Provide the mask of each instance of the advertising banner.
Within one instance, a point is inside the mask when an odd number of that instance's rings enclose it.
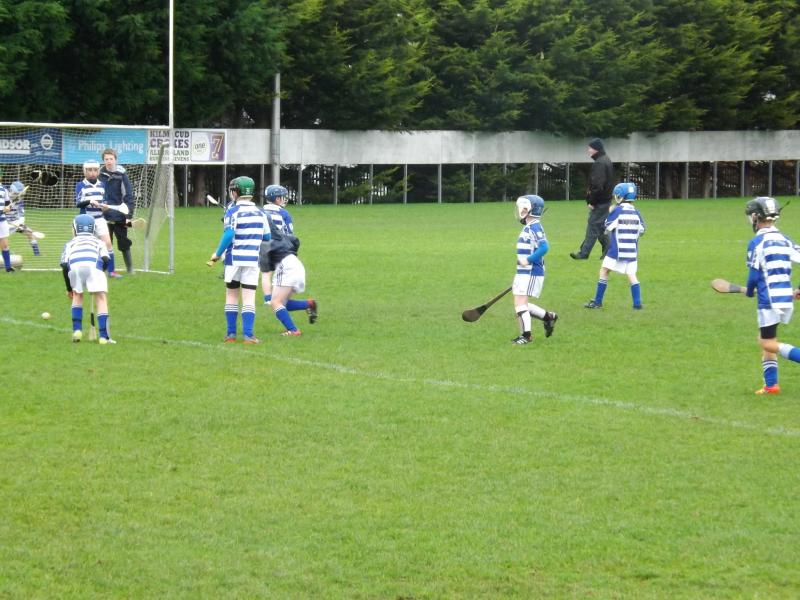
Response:
[[[147,139],[148,131],[144,129],[104,129],[88,132],[84,130],[74,130],[66,129],[64,133],[64,164],[79,164],[92,159],[102,163],[102,151],[107,148],[113,148],[117,153],[117,163],[122,164],[144,164],[146,160]]]
[[[151,164],[157,162],[159,146],[167,144],[173,149],[172,161],[176,164],[224,164],[226,155],[226,131],[222,130],[176,129],[173,133],[172,144],[169,144],[169,135],[167,131],[159,130],[150,130],[149,133],[147,162]],[[169,159],[166,154],[164,160]]]
[[[62,147],[62,137],[61,130],[54,128],[37,128],[35,129],[25,129],[18,132],[3,131],[0,135],[0,163],[9,164],[57,164],[61,163]]]

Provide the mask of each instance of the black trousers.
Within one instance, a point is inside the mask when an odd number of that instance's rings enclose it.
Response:
[[[584,241],[582,243],[579,251],[580,257],[588,257],[593,249],[596,241],[599,241],[604,257],[608,248],[608,237],[605,233],[605,229],[604,224],[609,212],[610,203],[597,205],[593,210],[588,211],[587,227]]]
[[[132,245],[132,241],[128,238],[128,229],[124,221],[120,222],[108,222],[108,228],[112,243],[115,237],[117,238],[117,247],[122,253],[130,249]]]

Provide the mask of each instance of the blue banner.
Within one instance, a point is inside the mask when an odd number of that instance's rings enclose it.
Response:
[[[38,128],[36,129],[24,129],[19,132],[13,132],[3,131],[0,135],[0,163],[7,164],[61,164],[62,148],[62,134],[60,129],[52,128]]]
[[[147,156],[148,130],[144,129],[104,129],[91,132],[72,130],[65,130],[63,143],[64,147],[64,164],[81,164],[88,160],[96,160],[102,164],[102,152],[107,148],[113,148],[117,152],[119,164],[145,164]]]

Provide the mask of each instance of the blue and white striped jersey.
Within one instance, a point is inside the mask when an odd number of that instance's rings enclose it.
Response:
[[[771,308],[782,309],[791,307],[793,303],[793,291],[791,279],[792,271],[792,262],[800,263],[800,246],[782,233],[775,227],[767,227],[758,230],[757,234],[749,241],[747,252],[747,266],[759,273],[756,280],[758,308]]]
[[[225,264],[235,266],[247,266],[258,267],[258,262],[260,246],[265,234],[269,232],[269,227],[266,214],[252,202],[241,200],[227,210],[224,219],[224,228],[234,230],[233,242],[226,253]]]
[[[91,265],[98,269],[102,269],[102,262],[101,258],[109,256],[105,243],[100,240],[93,235],[88,233],[82,233],[77,235],[71,240],[67,242],[62,252],[60,264],[68,264],[70,269],[76,268],[82,266]]]
[[[529,257],[546,239],[545,233],[539,220],[537,218],[524,226],[518,238],[516,248],[516,255],[518,261],[520,257]],[[545,275],[544,257],[540,257],[533,264],[526,266],[522,266],[517,263],[516,274],[529,274],[535,276],[541,276]]]
[[[0,222],[6,222],[6,213],[2,209],[10,203],[10,199],[8,189],[0,183]]]
[[[645,230],[645,222],[638,210],[631,203],[623,202],[614,207],[605,222],[605,230],[609,235],[610,241],[607,256],[618,261],[636,261],[638,257],[638,241]]]
[[[76,184],[75,195],[75,202],[76,206],[82,202],[94,200],[100,203],[104,203],[105,187],[103,183],[99,180],[94,183],[92,183],[85,178]],[[80,209],[81,214],[88,214],[97,219],[102,216],[102,210],[98,208],[94,208],[90,206],[86,206]]]
[[[290,214],[285,208],[275,204],[269,203],[264,205],[263,209],[274,225],[285,234],[293,234],[293,220]]]

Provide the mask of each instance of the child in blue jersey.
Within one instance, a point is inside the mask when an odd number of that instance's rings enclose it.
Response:
[[[777,329],[779,324],[789,324],[793,313],[793,299],[800,297],[800,289],[794,291],[791,283],[792,263],[800,263],[800,247],[776,228],[775,222],[779,217],[781,209],[775,199],[770,197],[757,197],[746,204],[745,213],[751,221],[755,236],[750,240],[747,250],[747,262],[749,273],[745,294],[750,297],[757,295],[757,314],[760,331],[759,343],[762,349],[762,365],[764,386],[754,393],[761,395],[779,393],[777,355],[795,362],[800,362],[800,349],[777,340]]]
[[[512,288],[515,311],[520,329],[520,335],[511,341],[515,344],[526,344],[532,341],[531,325],[532,317],[542,320],[546,338],[551,336],[558,317],[555,312],[550,312],[539,306],[529,302],[529,298],[539,298],[543,287],[545,268],[543,258],[550,248],[540,221],[544,210],[544,201],[539,195],[526,195],[516,199],[516,214],[523,226],[516,243],[517,266]]]
[[[634,183],[624,182],[616,185],[613,191],[614,205],[605,221],[605,231],[610,239],[609,248],[600,268],[595,297],[584,305],[587,309],[601,309],[608,282],[608,275],[612,271],[626,275],[630,283],[630,289],[634,309],[642,309],[642,302],[640,284],[637,277],[638,263],[638,241],[645,231],[645,221],[633,204],[637,197],[637,187]]]
[[[95,219],[95,235],[105,243],[110,258],[109,269],[109,276],[116,277],[113,247],[107,222],[104,215],[108,208],[105,199],[105,185],[99,178],[100,164],[95,160],[87,160],[83,165],[84,179],[76,183],[75,194],[75,204],[81,214],[87,214]]]
[[[259,274],[258,258],[261,242],[270,238],[269,228],[266,217],[253,201],[255,184],[252,178],[242,176],[231,180],[229,187],[229,193],[235,204],[227,210],[224,219],[224,231],[217,249],[212,255],[209,264],[218,261],[221,255],[225,253],[225,278],[226,290],[225,313],[227,329],[224,341],[228,343],[237,342],[237,325],[240,299],[243,340],[245,344],[257,344],[262,341],[254,335],[255,307],[255,298]]]
[[[40,256],[40,249],[36,238],[33,231],[25,224],[25,220],[24,194],[26,190],[26,186],[20,181],[15,181],[8,187],[8,195],[11,202],[11,210],[7,213],[6,218],[8,220],[10,231],[15,231],[26,236],[32,249],[34,256]]]
[[[108,319],[107,280],[104,271],[108,268],[109,260],[107,247],[95,235],[95,231],[97,220],[85,213],[75,217],[73,224],[74,238],[65,245],[60,261],[68,295],[71,299],[71,316],[73,324],[72,342],[80,342],[82,337],[83,303],[84,293],[88,292],[94,297],[99,331],[99,344],[104,345],[117,343],[108,336]]]
[[[292,299],[291,295],[296,292],[301,293],[305,288],[305,268],[297,256],[299,241],[294,234],[293,221],[291,215],[285,208],[289,190],[279,185],[270,185],[265,190],[264,195],[267,202],[264,206],[264,211],[269,220],[272,241],[262,244],[259,262],[262,274],[262,286],[265,304],[271,305],[276,317],[285,328],[284,336],[296,336],[301,334],[288,312],[302,310],[307,312],[310,325],[314,324],[318,318],[317,303],[314,299]]]
[[[6,187],[0,184],[0,250],[2,257],[5,270],[8,274],[14,272],[15,270],[11,263],[11,255],[9,247],[9,235],[10,233],[8,217],[12,210],[12,206],[9,191]]]

